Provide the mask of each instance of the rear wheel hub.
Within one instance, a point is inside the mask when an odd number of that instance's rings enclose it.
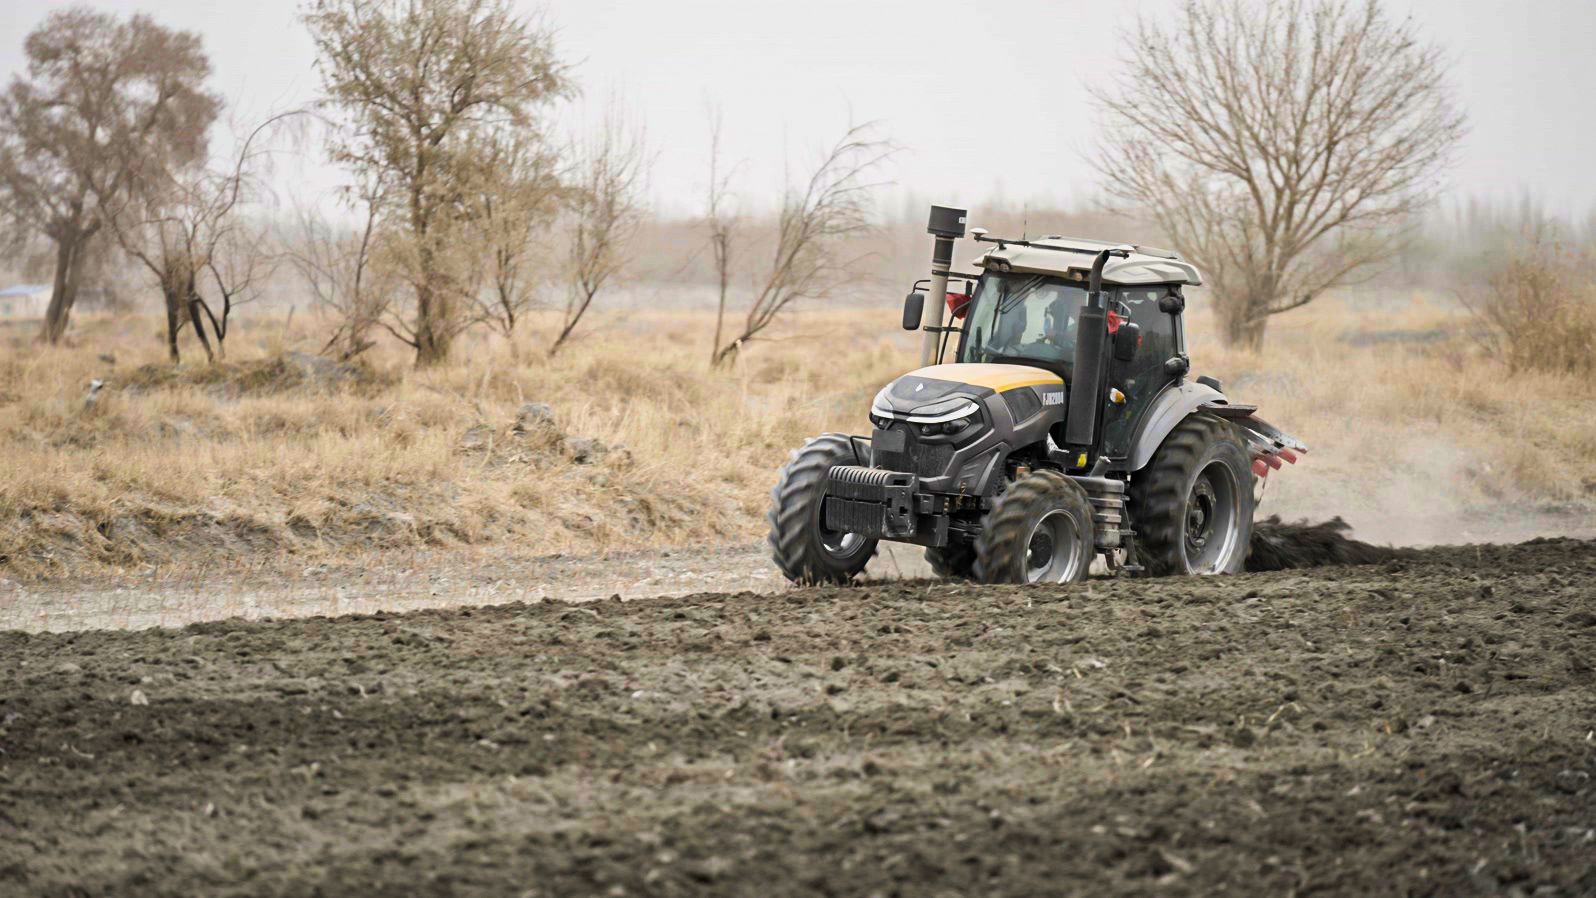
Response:
[[[1188,496],[1185,519],[1184,538],[1187,559],[1192,573],[1211,573],[1225,567],[1237,549],[1237,533],[1240,522],[1240,489],[1232,472],[1222,461],[1216,460],[1204,467],[1197,475]]]
[[[1207,544],[1213,533],[1213,525],[1217,501],[1213,485],[1207,477],[1200,477],[1195,484],[1188,502],[1186,537],[1189,546],[1199,553]]]

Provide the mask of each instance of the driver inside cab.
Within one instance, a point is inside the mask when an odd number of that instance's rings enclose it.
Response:
[[[1077,320],[1075,314],[1079,306],[1066,295],[1059,295],[1046,306],[1044,317],[1043,342],[1061,351],[1061,355],[1072,350],[1075,344]]]
[[[1028,304],[1022,302],[1000,316],[988,350],[997,355],[1017,356],[1022,354],[1021,349],[1027,342],[1026,332],[1029,326]]]

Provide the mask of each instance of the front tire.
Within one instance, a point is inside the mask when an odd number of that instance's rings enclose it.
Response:
[[[857,534],[828,530],[823,519],[823,506],[831,468],[838,464],[853,464],[856,459],[850,439],[843,434],[825,434],[811,440],[793,454],[781,471],[778,483],[771,493],[772,503],[767,516],[770,526],[768,538],[776,565],[791,582],[802,584],[839,584],[848,582],[863,569],[875,552],[877,541]]]
[[[1250,540],[1254,507],[1249,455],[1232,427],[1225,420],[1199,413],[1183,420],[1166,438],[1146,467],[1132,477],[1129,494],[1139,554],[1149,573],[1156,576],[1239,573],[1243,570]]]
[[[1089,498],[1081,486],[1058,472],[1040,469],[1012,483],[991,509],[975,542],[976,559],[974,571],[977,579],[985,583],[1064,583],[1085,581],[1095,553],[1093,513]]]

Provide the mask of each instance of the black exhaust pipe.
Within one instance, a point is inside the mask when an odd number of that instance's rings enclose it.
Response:
[[[1096,430],[1106,385],[1109,338],[1107,327],[1107,309],[1102,290],[1102,270],[1111,257],[1128,257],[1128,249],[1108,249],[1097,254],[1090,272],[1088,296],[1079,316],[1072,382],[1069,386],[1069,401],[1065,429],[1065,440],[1074,467],[1085,467],[1081,459],[1091,455],[1096,441]]]

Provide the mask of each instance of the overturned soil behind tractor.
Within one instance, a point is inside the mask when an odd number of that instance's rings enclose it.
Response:
[[[189,895],[1216,894],[1596,894],[1596,650],[1596,543],[1554,539],[1509,547],[1420,550],[1371,566],[1044,588],[909,584],[570,605],[555,602],[350,618],[194,625],[180,630],[0,635],[0,895]]]

